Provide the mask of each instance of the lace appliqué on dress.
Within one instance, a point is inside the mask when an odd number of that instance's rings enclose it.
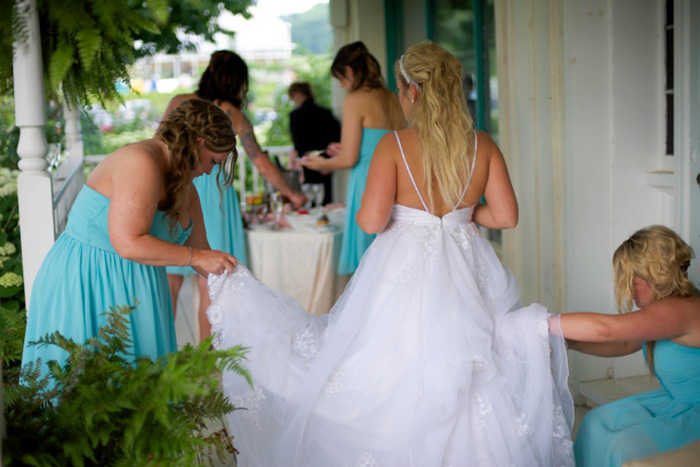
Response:
[[[483,398],[479,392],[475,391],[473,397],[473,405],[478,409],[480,414],[482,418],[491,413],[492,413],[493,409],[491,405],[485,402]]]
[[[531,435],[534,431],[534,429],[524,422],[525,416],[524,414],[521,414],[521,417],[515,419],[516,427],[516,432],[518,436],[523,437]]]
[[[319,349],[319,343],[315,336],[307,329],[300,333],[294,333],[292,345],[294,350],[303,357],[307,361],[315,357]]]
[[[393,282],[398,285],[404,286],[410,282],[417,277],[417,275],[412,264],[406,264],[396,276],[394,277]]]
[[[557,406],[554,410],[553,419],[554,417],[553,426],[553,438],[559,441],[555,445],[561,444],[566,450],[570,450],[573,446],[569,430],[569,427],[565,417],[561,406]]]
[[[224,349],[235,345],[238,338],[238,333],[233,330],[230,326],[225,326],[224,319],[223,321],[224,308],[221,303],[217,302],[208,308],[206,313],[209,320],[212,325],[211,334],[212,332],[212,345],[217,349]]]
[[[233,405],[239,408],[246,408],[239,415],[248,419],[258,430],[262,430],[262,429],[259,417],[259,412],[261,408],[261,402],[266,398],[261,388],[256,386],[253,390],[248,391],[242,395],[238,396],[230,396],[229,399]]]
[[[334,371],[329,377],[322,391],[325,398],[329,398],[333,395],[339,393],[343,389],[344,385],[344,373],[339,371]]]
[[[363,452],[354,467],[379,467],[380,465],[376,458],[372,454],[368,452]]]
[[[468,250],[473,244],[475,239],[481,235],[479,229],[471,222],[467,224],[459,224],[450,227],[450,233],[462,250]]]
[[[385,230],[395,232],[399,235],[403,234],[408,238],[417,241],[423,248],[423,257],[427,259],[434,259],[437,250],[436,245],[441,233],[441,223],[438,218],[436,221],[428,224],[424,223],[395,222]]]

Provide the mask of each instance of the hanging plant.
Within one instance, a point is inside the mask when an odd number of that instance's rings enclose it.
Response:
[[[234,33],[221,28],[216,21],[223,10],[249,17],[247,10],[254,0],[179,0],[109,0],[37,0],[46,91],[50,101],[59,94],[69,102],[80,102],[84,104],[97,101],[104,105],[105,101],[122,100],[116,87],[117,83],[130,84],[129,66],[138,58],[159,52],[176,53],[184,48],[193,49],[192,45],[177,32],[198,36],[210,42],[217,33]],[[0,39],[0,96],[11,96],[13,91],[12,58],[13,39],[27,40],[27,26],[23,20],[27,7],[25,2],[7,1],[0,4],[0,27],[5,31],[13,31]]]

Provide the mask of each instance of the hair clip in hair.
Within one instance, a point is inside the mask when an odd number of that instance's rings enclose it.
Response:
[[[410,79],[405,69],[404,62],[404,56],[406,55],[402,55],[400,58],[399,62],[399,66],[401,74],[405,81],[410,84],[413,84],[420,93],[421,90],[421,86],[413,80]]]

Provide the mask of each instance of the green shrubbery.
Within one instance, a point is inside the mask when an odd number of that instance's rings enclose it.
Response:
[[[99,335],[82,345],[55,333],[42,338],[36,345],[57,345],[68,352],[69,357],[63,366],[49,362],[49,375],[40,378],[39,363],[26,365],[21,371],[14,361],[5,373],[5,413],[8,436],[3,445],[4,463],[12,465],[100,466],[113,465],[194,465],[217,456],[223,461],[226,451],[232,451],[231,437],[223,430],[206,435],[206,421],[219,418],[235,409],[218,389],[220,370],[234,371],[251,380],[241,364],[246,349],[239,347],[226,350],[210,350],[211,338],[195,347],[188,345],[183,349],[156,360],[146,357],[133,358],[129,350],[131,344],[127,315],[133,311],[126,306],[111,309],[107,314],[108,324],[100,329]],[[17,332],[11,333],[8,340],[15,341],[10,347],[22,346],[23,324],[15,315],[0,309],[0,324],[12,326]]]

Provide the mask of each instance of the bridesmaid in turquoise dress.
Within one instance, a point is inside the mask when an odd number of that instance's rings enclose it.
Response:
[[[263,177],[292,202],[295,208],[302,206],[306,200],[302,194],[291,189],[276,166],[258,144],[254,134],[252,125],[241,110],[244,105],[249,83],[247,66],[240,56],[233,52],[220,49],[212,54],[207,68],[202,75],[196,93],[174,95],[165,111],[164,118],[181,103],[190,99],[201,99],[217,104],[229,117],[232,128],[239,137],[247,155]],[[220,190],[217,180],[219,173],[216,167],[211,173],[198,178],[194,183],[200,198],[209,245],[213,248],[233,254],[242,264],[247,264],[247,259],[244,230],[238,197],[233,186]],[[198,275],[197,282],[200,296],[198,315],[201,340],[210,336],[210,325],[205,313],[210,303],[206,277]],[[167,271],[174,314],[179,293],[185,276],[195,274],[193,268],[169,267]]]
[[[661,389],[632,396],[603,405],[588,412],[581,423],[575,442],[574,449],[577,465],[584,467],[619,466],[626,462],[678,449],[700,439],[700,299],[686,273],[694,252],[674,231],[662,226],[651,226],[636,232],[618,248],[613,258],[618,309],[629,312],[633,302],[640,310],[619,315],[588,313],[572,313],[553,318],[550,327],[556,333],[560,329],[572,349],[599,356],[622,356],[642,349],[648,365],[661,384]]]
[[[351,274],[355,272],[362,256],[374,239],[375,235],[366,234],[358,226],[355,219],[365,187],[370,163],[375,147],[381,138],[390,131],[401,129],[405,126],[405,120],[397,96],[388,90],[382,77],[379,63],[369,52],[365,45],[359,41],[344,46],[337,52],[331,67],[331,74],[340,82],[340,86],[349,92],[343,103],[341,138],[341,142],[330,145],[326,153],[332,157],[327,159],[320,156],[304,157],[301,163],[312,170],[327,171],[348,168],[352,168],[347,185],[345,230],[343,236],[338,273],[343,274]]]
[[[175,110],[159,127],[154,138],[131,144],[115,151],[94,169],[72,207],[66,228],[47,254],[35,280],[29,305],[22,364],[42,359],[42,375],[47,372],[47,362],[55,360],[62,364],[67,356],[66,352],[54,346],[36,346],[31,344],[47,334],[57,331],[79,343],[98,335],[98,328],[107,323],[103,313],[111,307],[126,305],[136,306],[129,318],[134,355],[156,358],[177,350],[172,311],[165,270],[167,265],[187,265],[204,274],[233,271],[237,259],[228,253],[209,249],[198,196],[191,180],[197,176],[210,173],[214,167],[233,159],[226,167],[232,167],[235,160],[235,137],[228,118],[220,108],[202,100],[193,100]]]

